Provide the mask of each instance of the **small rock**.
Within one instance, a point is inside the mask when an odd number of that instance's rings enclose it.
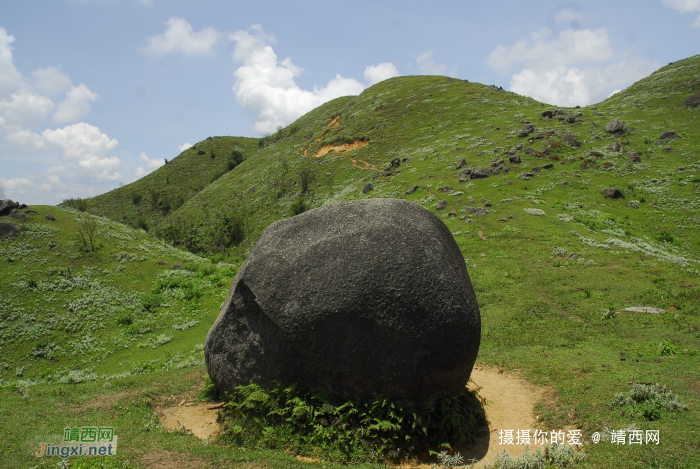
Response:
[[[678,135],[673,131],[666,131],[661,134],[660,139],[664,140],[665,139],[674,139],[678,138]]]
[[[530,124],[525,124],[521,129],[519,133],[519,137],[526,137],[530,134],[534,132],[534,125]]]
[[[19,220],[26,219],[28,218],[26,214],[16,212],[12,212],[10,216],[11,218]]]
[[[22,204],[17,207],[17,208],[21,210],[26,209],[27,207],[27,205],[26,204]]]
[[[406,192],[407,195],[413,194],[419,187],[418,185],[413,185],[415,186],[411,186]]]
[[[522,149],[522,145],[523,147],[522,142],[521,144],[520,142],[516,144],[515,147],[518,150]]]
[[[572,124],[576,122],[576,117],[572,115],[568,116],[567,115],[566,122]]]
[[[0,223],[0,236],[8,235],[11,233],[16,231],[20,229],[20,225],[19,225],[12,223],[11,223],[4,222]]]
[[[50,214],[47,214],[44,218],[48,220],[56,221],[55,220],[55,219],[54,215]]]
[[[483,205],[486,207],[492,207],[492,204],[489,202],[487,202]]]
[[[633,162],[641,162],[641,159],[638,153],[636,152],[630,152],[628,155],[629,159]]]
[[[559,182],[561,183],[559,184],[564,185],[568,185],[568,182],[565,180],[563,180]]]
[[[512,181],[508,181],[510,180],[504,182],[506,183],[504,184],[511,185],[513,184]]]
[[[530,178],[535,176],[535,174],[531,172],[527,172],[522,175],[525,177],[526,177]]]
[[[512,155],[509,157],[509,161],[512,163],[521,163],[521,158],[520,156],[516,154],[517,155]]]
[[[460,169],[466,166],[466,161],[465,159],[461,159],[458,164],[457,164],[455,169]]]
[[[620,197],[622,195],[620,191],[617,187],[611,187],[604,189],[600,192],[604,195],[609,198],[616,199]]]
[[[479,167],[475,167],[471,172],[471,178],[477,179],[480,178],[484,178],[489,177],[489,170],[485,168]]]
[[[652,307],[642,307],[636,306],[638,307],[629,307],[624,309],[624,311],[637,312],[641,313],[644,312],[648,313],[657,314],[666,313],[667,311],[663,309]]]
[[[610,145],[610,150],[616,152],[617,152],[621,149],[621,145],[619,143],[615,142]]]
[[[537,172],[541,171],[541,168],[539,167],[535,167],[531,168],[532,173],[533,172]]]
[[[397,169],[400,165],[401,163],[400,159],[396,158],[392,160],[391,165],[393,169]]]
[[[442,210],[446,208],[448,204],[446,200],[440,200],[435,206],[436,209],[438,210]]]
[[[681,167],[678,167],[678,171],[685,171],[686,169],[687,168],[683,166],[679,166]]]
[[[564,134],[563,137],[564,141],[568,142],[572,142],[577,140],[577,137],[573,135],[569,134]]]
[[[464,174],[459,177],[459,182],[461,183],[465,183],[469,181],[469,175]]]
[[[547,164],[543,165],[544,170],[545,169],[549,169],[553,168],[554,165],[550,163],[551,164]]]
[[[607,123],[604,130],[610,133],[616,133],[622,131],[624,126],[622,122],[616,119],[613,119]]]
[[[363,188],[362,193],[365,194],[374,189],[373,185],[371,183],[367,183]]]
[[[545,118],[549,118],[553,117],[553,112],[551,111],[545,111],[540,114],[540,117]]]
[[[172,265],[172,269],[175,270],[181,269],[183,266],[183,264],[181,263],[177,263]]]

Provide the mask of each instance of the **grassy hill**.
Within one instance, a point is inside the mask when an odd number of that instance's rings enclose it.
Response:
[[[220,177],[240,162],[231,158],[233,151],[238,152],[246,159],[259,148],[260,139],[241,137],[209,137],[186,150],[153,172],[132,183],[109,192],[89,199],[64,201],[63,205],[90,212],[135,227],[147,230],[157,224],[172,211],[176,210],[213,181]]]
[[[585,445],[591,467],[693,467],[700,447],[700,366],[697,359],[700,342],[700,107],[689,107],[685,98],[700,91],[700,55],[667,66],[595,106],[563,110],[549,120],[539,115],[556,108],[489,86],[443,77],[399,77],[379,83],[356,97],[339,98],[321,106],[273,136],[264,140],[222,137],[202,142],[140,181],[87,201],[88,210],[133,224],[144,217],[149,233],[74,210],[37,206],[19,234],[0,238],[0,339],[1,419],[17,423],[23,418],[42,430],[18,430],[0,447],[19,467],[32,460],[22,442],[36,441],[36,434],[60,434],[62,426],[87,418],[119,421],[124,437],[124,458],[139,458],[139,448],[162,448],[215,466],[223,460],[265,465],[303,465],[284,453],[203,445],[187,437],[142,429],[154,419],[154,401],[201,384],[201,344],[216,315],[238,266],[270,222],[335,201],[375,197],[402,197],[434,211],[450,228],[465,257],[482,313],[482,342],[478,363],[519,372],[524,378],[551,390],[537,408],[543,429],[582,428],[584,436],[613,429],[659,429],[662,443],[658,446]],[[666,384],[689,409],[683,412],[662,412],[652,420],[611,405],[615,394],[627,391],[630,382]],[[96,252],[85,252],[79,231],[93,218],[100,225]],[[237,148],[247,156],[244,162],[209,183],[222,167],[222,155]],[[169,201],[182,196],[183,205],[164,211],[148,201],[154,191]],[[463,178],[463,169],[492,168],[501,168],[483,178]],[[210,256],[215,251],[231,265],[213,263],[174,245]],[[663,315],[623,311],[630,306],[661,307]],[[624,132],[611,134],[604,127],[613,118],[623,122]],[[79,412],[74,409],[104,399],[115,404]],[[600,191],[617,186],[622,197],[612,199]],[[518,137],[526,124],[534,125],[533,133]],[[677,139],[660,139],[665,131],[675,131]],[[129,200],[134,193],[143,194],[138,205]],[[56,223],[42,218],[48,211],[56,215]],[[49,418],[38,417],[39,409],[48,409]],[[184,263],[184,269],[172,270],[173,263]]]

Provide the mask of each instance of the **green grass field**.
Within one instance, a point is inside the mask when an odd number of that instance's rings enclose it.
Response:
[[[581,428],[585,436],[611,429],[659,429],[662,442],[657,446],[584,445],[588,458],[580,467],[697,467],[700,450],[700,130],[700,108],[687,106],[685,99],[700,90],[700,55],[669,65],[605,101],[544,120],[539,113],[555,108],[496,88],[443,77],[399,77],[379,83],[356,97],[338,98],[305,115],[289,127],[264,140],[227,137],[207,139],[135,183],[83,202],[83,212],[65,207],[35,206],[19,233],[0,238],[0,467],[54,466],[60,458],[34,458],[39,442],[59,438],[65,426],[114,424],[121,440],[115,464],[148,465],[149,455],[165,453],[183,467],[263,467],[332,466],[336,463],[301,463],[285,452],[207,444],[192,437],[159,429],[154,407],[173,401],[170,396],[195,395],[205,380],[202,345],[238,268],[269,223],[290,216],[296,203],[312,208],[337,201],[376,197],[401,197],[424,206],[442,218],[462,249],[481,309],[482,340],[478,363],[513,371],[549,391],[538,407],[542,429]],[[662,411],[651,420],[610,404],[616,394],[627,391],[630,383],[659,383],[670,388],[688,408],[679,412]],[[506,171],[460,182],[459,160],[466,159],[466,168],[491,166],[501,157]],[[97,222],[96,251],[86,253],[78,234],[88,219]],[[231,170],[225,167],[225,155],[241,150],[246,160]],[[624,121],[624,134],[609,134],[603,127],[612,119]],[[664,314],[625,312],[632,305],[666,309]],[[243,236],[232,236],[225,220],[239,220]],[[611,185],[620,189],[621,198],[611,199],[600,193]],[[517,133],[529,122],[536,130],[522,139]],[[678,139],[660,140],[664,131],[676,131]],[[509,163],[510,152],[520,155],[522,163]],[[642,161],[634,162],[627,155],[635,151]],[[396,157],[401,166],[387,172]],[[581,113],[572,124],[563,118]],[[362,194],[368,182],[374,189]],[[43,219],[50,212],[57,221]]]

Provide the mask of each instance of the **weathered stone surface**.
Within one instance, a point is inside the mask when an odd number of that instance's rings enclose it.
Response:
[[[12,212],[14,213],[11,213],[10,217],[18,220],[27,219],[28,217],[26,214],[17,212]]]
[[[435,207],[437,210],[441,210],[445,209],[448,205],[447,201],[445,200],[439,200]]]
[[[631,152],[627,154],[629,158],[632,162],[641,162],[641,158],[639,154],[636,152]]]
[[[525,137],[534,132],[534,125],[530,124],[524,124],[519,133],[519,137]]]
[[[363,188],[362,193],[365,194],[370,191],[374,189],[373,185],[371,183],[367,183]]]
[[[3,199],[5,200],[0,200],[0,216],[7,215],[11,213],[11,211],[19,206],[19,203],[15,202],[14,202],[10,199]]]
[[[382,394],[393,398],[421,402],[459,393],[468,381],[480,344],[480,313],[463,257],[450,231],[437,217],[418,205],[395,199],[371,199],[330,204],[272,224],[266,230],[237,274],[220,315],[206,337],[205,354],[209,375],[218,387],[227,390],[252,381],[264,386],[272,386],[276,380],[285,383],[296,383],[302,388],[325,388],[337,395],[345,393],[366,397]]]
[[[457,164],[455,169],[460,169],[466,166],[466,164],[467,164],[465,159],[461,159],[458,164]]]
[[[607,197],[615,199],[621,197],[622,194],[621,194],[620,190],[616,187],[611,187],[604,189],[600,192]]]
[[[618,152],[621,148],[621,146],[619,143],[615,142],[614,142],[609,146],[610,150],[614,152]]]
[[[617,119],[613,119],[606,124],[605,129],[607,132],[612,133],[621,132],[623,129],[623,123]]]
[[[0,235],[7,235],[15,231],[19,230],[20,227],[21,226],[13,223],[1,222],[0,225]]]
[[[517,155],[512,155],[509,157],[509,161],[512,163],[521,163],[521,159],[520,155],[515,154]]]
[[[477,167],[472,169],[470,176],[474,179],[483,178],[489,177],[489,171],[487,168]]]
[[[396,158],[391,162],[391,166],[393,169],[397,169],[400,165],[401,163],[400,159]]]
[[[55,220],[55,216],[51,214],[46,214],[44,218],[48,220],[56,221]]]
[[[542,111],[544,112],[540,113],[540,117],[544,118],[546,117],[550,118],[554,115],[552,111]]]
[[[660,139],[664,140],[665,139],[674,139],[678,138],[678,136],[676,132],[672,131],[666,131],[661,134]]]
[[[416,191],[419,187],[418,185],[412,185],[406,192],[406,194],[409,195],[415,193]]]

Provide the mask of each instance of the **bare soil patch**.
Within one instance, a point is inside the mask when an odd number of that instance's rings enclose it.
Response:
[[[179,453],[174,453],[166,451],[151,453],[142,456],[139,462],[142,467],[157,469],[173,469],[206,468],[210,466],[208,462],[201,458],[193,457],[187,454]]]
[[[217,422],[219,409],[209,409],[212,405],[197,405],[186,403],[180,405],[159,410],[159,415],[161,422],[168,431],[191,431],[194,435],[203,440],[213,440],[218,433],[220,428]]]

